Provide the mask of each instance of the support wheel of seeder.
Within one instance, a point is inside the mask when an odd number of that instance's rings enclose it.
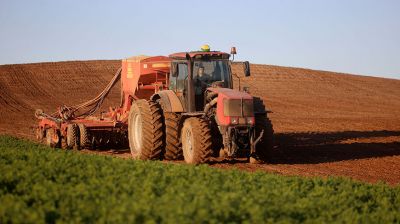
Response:
[[[46,145],[53,148],[60,148],[61,146],[61,138],[60,134],[58,130],[55,130],[51,128],[46,130]]]
[[[160,105],[151,101],[143,100],[137,100],[132,104],[129,116],[128,125],[128,132],[129,144],[132,156],[137,159],[148,160],[157,160],[161,158],[163,147],[164,149],[164,137],[163,126],[162,113]]]
[[[90,141],[87,129],[85,125],[83,124],[78,124],[79,132],[79,139],[80,149],[87,148],[91,146]]]
[[[45,136],[45,130],[44,132],[43,128],[39,127],[37,127],[35,131],[35,135],[37,140],[41,142],[44,140]]]
[[[66,144],[68,149],[79,149],[79,141],[78,143],[79,137],[79,129],[77,124],[69,124],[67,127]]]
[[[197,117],[193,117],[185,120],[182,130],[181,134],[182,138],[182,147],[183,151],[184,159],[187,163],[194,164],[208,163],[213,153],[212,148],[212,140],[211,131],[208,125],[208,122],[202,118]]]

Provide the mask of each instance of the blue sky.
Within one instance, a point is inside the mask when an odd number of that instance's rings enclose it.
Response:
[[[232,45],[238,48],[238,60],[248,60],[253,63],[268,64],[316,69],[395,78],[400,79],[400,0],[287,0],[265,1],[260,0],[232,1],[215,0],[189,1],[160,1],[150,0],[133,1],[45,0],[0,0],[0,64],[26,63],[51,61],[103,59],[118,59],[140,54],[155,55],[165,55],[178,51],[197,50],[203,43],[209,43],[214,50],[228,51]]]

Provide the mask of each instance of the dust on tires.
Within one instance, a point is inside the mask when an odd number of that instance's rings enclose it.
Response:
[[[159,104],[155,103],[151,101],[143,100],[136,100],[132,105],[129,116],[128,125],[128,132],[129,144],[132,156],[135,158],[145,160],[156,160],[161,158],[163,147],[164,149],[164,136],[163,127],[162,112]]]

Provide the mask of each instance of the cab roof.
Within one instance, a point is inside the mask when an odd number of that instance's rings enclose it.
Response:
[[[190,54],[188,55],[192,58],[201,58],[205,56],[206,57],[213,57],[217,58],[228,59],[230,56],[230,54],[224,52],[216,51],[211,51],[207,52],[203,51],[195,51],[191,52],[180,52],[172,54],[169,55],[170,58],[175,59],[186,59],[186,54]]]

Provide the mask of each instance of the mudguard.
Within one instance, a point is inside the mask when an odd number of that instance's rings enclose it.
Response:
[[[151,96],[150,100],[157,101],[155,100],[160,100],[163,108],[164,112],[184,112],[183,106],[181,102],[174,92],[171,90],[164,90],[160,91]]]

